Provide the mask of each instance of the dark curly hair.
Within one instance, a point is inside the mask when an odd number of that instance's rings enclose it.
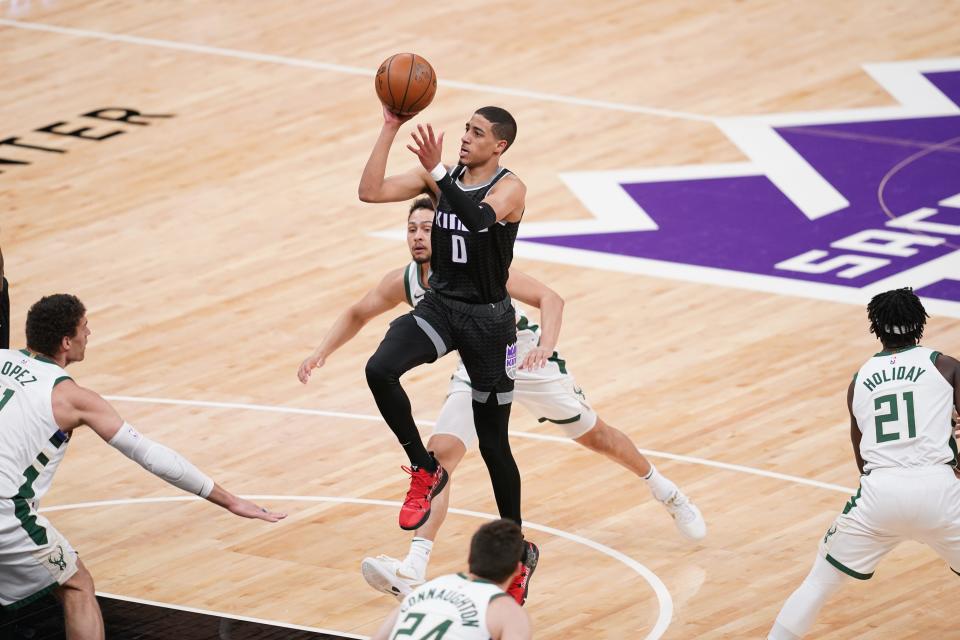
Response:
[[[42,298],[29,309],[26,322],[26,333],[27,347],[33,351],[51,357],[56,357],[63,337],[76,337],[80,322],[87,310],[76,296],[69,294],[55,294]]]
[[[886,347],[895,348],[917,344],[922,337],[928,315],[920,300],[910,287],[882,292],[873,297],[867,307],[868,318],[870,322],[870,331],[876,335]]]
[[[410,205],[408,213],[408,220],[414,211],[421,209],[425,209],[431,211],[431,212],[435,210],[435,206],[433,200],[425,196],[415,199]]]
[[[468,563],[470,572],[477,576],[500,584],[511,576],[522,558],[525,544],[520,526],[511,520],[501,519],[483,524],[473,536],[471,540]]]

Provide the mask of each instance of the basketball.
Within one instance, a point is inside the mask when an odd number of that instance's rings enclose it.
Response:
[[[375,78],[375,88],[380,101],[390,110],[396,114],[404,116],[416,115],[430,104],[436,92],[437,84],[436,74],[428,61],[422,57],[412,53],[398,53],[389,57],[380,65]]]

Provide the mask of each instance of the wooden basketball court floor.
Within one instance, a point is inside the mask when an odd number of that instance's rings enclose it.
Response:
[[[960,353],[957,234],[956,105],[947,97],[960,60],[959,5],[947,2],[467,2],[82,2],[0,1],[0,68],[4,91],[0,177],[0,238],[12,287],[13,343],[22,345],[25,310],[44,293],[73,291],[86,303],[92,333],[86,361],[70,368],[79,382],[111,397],[127,421],[185,454],[225,486],[291,514],[279,525],[241,521],[207,503],[185,499],[87,433],[78,434],[44,504],[52,521],[77,547],[103,593],[368,636],[395,603],[365,585],[358,566],[366,554],[404,554],[409,537],[396,526],[396,503],[403,495],[402,452],[378,415],[362,371],[393,313],[377,319],[301,387],[294,372],[341,310],[408,258],[400,237],[406,206],[360,204],[355,186],[381,121],[371,76],[381,60],[396,51],[416,51],[433,62],[441,81],[435,103],[418,118],[448,132],[445,156],[453,157],[462,123],[479,106],[498,103],[517,115],[520,136],[503,161],[529,185],[525,222],[515,264],[555,288],[567,300],[560,351],[601,416],[630,435],[703,509],[710,531],[703,544],[686,544],[640,482],[515,406],[512,424],[529,535],[543,550],[528,606],[539,638],[762,638],[784,600],[808,571],[819,538],[857,485],[843,397],[851,374],[878,346],[867,332],[864,304],[874,292],[896,286],[929,287],[927,345]],[[950,637],[956,576],[928,548],[905,543],[887,558],[870,582],[853,584],[827,606],[811,637],[837,639]],[[456,473],[450,517],[434,552],[431,575],[462,569],[469,534],[495,508],[484,466],[474,451]],[[454,359],[410,373],[405,383],[426,434],[439,409]],[[817,248],[810,265],[841,255],[860,257],[817,274],[770,266]],[[793,217],[819,229],[814,244],[791,248],[807,227],[767,225],[791,201]],[[856,206],[878,220],[829,237],[830,225]],[[924,236],[912,244],[900,236],[842,237],[872,227]],[[398,143],[389,170],[405,170],[415,159]],[[884,224],[920,207],[934,208],[904,227]],[[610,234],[606,245],[582,240],[598,230]],[[911,134],[888,124],[919,119]],[[868,271],[845,279],[836,274],[858,265]],[[123,108],[158,117],[125,118]]]

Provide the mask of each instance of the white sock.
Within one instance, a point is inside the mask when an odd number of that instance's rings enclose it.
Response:
[[[407,556],[402,563],[408,572],[420,579],[424,579],[426,575],[426,571],[433,545],[433,541],[419,537],[414,537],[411,542],[410,549]]]
[[[662,502],[668,499],[678,488],[674,483],[662,475],[651,462],[650,464],[651,469],[648,475],[644,478],[652,494],[657,500]]]
[[[847,582],[852,579],[833,567],[818,554],[811,571],[800,586],[788,598],[778,615],[769,637],[774,640],[795,640],[804,637],[809,631],[822,607],[831,595]]]

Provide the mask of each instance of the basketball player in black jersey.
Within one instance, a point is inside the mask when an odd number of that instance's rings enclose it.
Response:
[[[380,346],[367,363],[366,377],[381,413],[410,458],[411,484],[398,520],[402,529],[415,530],[429,518],[431,500],[446,484],[447,474],[423,445],[412,416],[410,402],[399,383],[400,376],[413,367],[434,361],[454,349],[458,350],[473,384],[473,411],[480,452],[489,471],[500,516],[521,523],[520,476],[511,451],[507,433],[516,369],[516,329],[514,312],[506,287],[518,226],[524,211],[526,187],[521,180],[499,165],[499,159],[516,137],[516,122],[508,112],[495,106],[477,109],[465,126],[456,167],[447,167],[441,163],[443,132],[436,136],[431,126],[418,126],[407,148],[417,155],[422,166],[399,175],[384,177],[388,154],[399,128],[407,119],[384,109],[384,124],[362,174],[358,191],[363,202],[402,202],[426,193],[438,203],[432,231],[430,289],[413,311],[393,321]],[[528,541],[521,574],[510,590],[521,603],[539,554],[537,547]]]

